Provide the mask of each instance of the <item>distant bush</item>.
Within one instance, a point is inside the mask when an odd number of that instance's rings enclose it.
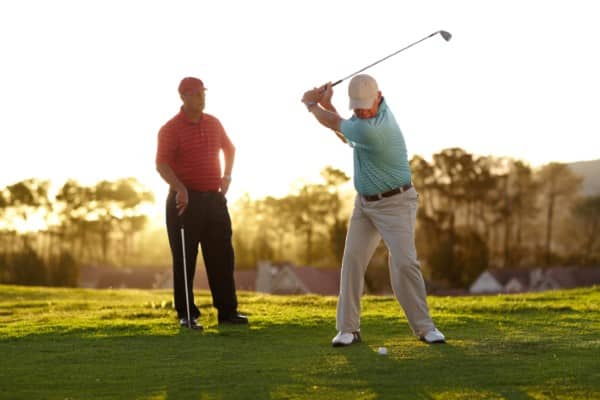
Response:
[[[26,246],[22,251],[6,256],[6,261],[7,265],[6,272],[6,283],[25,285],[47,285],[47,271],[45,263],[31,247]]]
[[[59,255],[53,258],[47,263],[30,247],[25,247],[22,251],[11,253],[6,253],[0,254],[0,283],[23,285],[63,286],[70,287],[76,287],[78,281],[79,267],[73,256],[68,252],[64,251]]]
[[[79,273],[79,267],[75,259],[70,252],[64,251],[59,255],[51,260],[48,266],[48,279],[49,277],[48,285],[55,286],[76,287],[77,285]]]
[[[7,258],[6,254],[2,253],[0,255],[0,283],[8,283],[8,267]]]

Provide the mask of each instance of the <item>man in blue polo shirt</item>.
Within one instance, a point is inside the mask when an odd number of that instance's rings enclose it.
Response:
[[[365,74],[354,76],[349,85],[350,109],[354,110],[354,115],[349,119],[341,118],[331,103],[333,92],[331,83],[308,91],[304,94],[302,101],[317,120],[324,126],[333,130],[339,138],[354,149],[354,185],[357,193],[347,235],[342,263],[340,290],[337,308],[336,328],[338,332],[332,341],[333,347],[350,345],[360,341],[360,301],[363,291],[365,270],[382,237],[389,251],[389,265],[392,289],[405,314],[415,335],[427,343],[445,343],[445,337],[435,326],[429,314],[424,283],[415,247],[414,232],[418,202],[418,195],[411,183],[411,174],[404,137],[374,78]]]

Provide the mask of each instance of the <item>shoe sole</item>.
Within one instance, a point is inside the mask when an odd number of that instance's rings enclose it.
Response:
[[[347,344],[343,343],[335,342],[337,343],[332,343],[332,346],[335,347],[346,347],[356,343],[360,343],[358,341],[354,341],[352,342]]]
[[[441,340],[427,341],[425,339],[421,338],[420,340],[425,343],[428,344],[445,344],[446,342],[445,340]]]
[[[348,344],[340,342],[333,342],[332,345],[334,347],[345,347],[349,346],[353,344],[360,343],[362,340],[360,336],[356,337],[355,337],[352,342],[348,343]]]

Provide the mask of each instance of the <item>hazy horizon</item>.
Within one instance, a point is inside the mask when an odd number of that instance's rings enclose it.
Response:
[[[112,181],[124,178],[135,178],[156,195],[156,201],[160,203],[163,199],[157,196],[162,195],[166,196],[168,189],[167,183],[156,173],[156,182],[149,182],[144,180],[139,177],[128,175],[116,175],[108,177],[90,178],[79,179],[75,177],[65,176],[66,177],[31,176],[10,180],[0,178],[0,188],[28,179],[35,179],[43,181],[50,181],[51,185],[54,190],[58,189],[69,180],[73,180],[82,185],[93,185],[103,180]],[[270,196],[275,197],[283,197],[293,192],[299,185],[304,184],[316,183],[321,181],[319,173],[326,165],[323,165],[316,174],[310,177],[306,176],[299,176],[294,178],[290,178],[287,188],[280,187],[281,190],[277,191],[261,193],[254,193],[250,191],[244,191],[236,190],[236,184],[232,184],[227,196],[230,201],[234,202],[243,196],[248,195],[253,199],[259,199]],[[483,155],[470,153],[475,157],[488,157],[507,158],[524,162],[534,169],[538,169],[549,163],[556,162],[571,164],[592,162],[600,160],[600,158],[585,160],[577,160],[564,162],[551,160],[542,164],[536,165],[524,160],[504,155]],[[346,169],[333,166],[334,168],[339,169],[346,173],[351,178],[350,185],[352,182],[352,164]],[[431,163],[431,154],[428,158],[420,154],[414,154],[422,157]],[[463,150],[468,152],[468,148]]]

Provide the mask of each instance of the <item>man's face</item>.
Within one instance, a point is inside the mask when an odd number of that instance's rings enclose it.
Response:
[[[381,92],[379,92],[379,93],[371,108],[367,109],[354,109],[354,112],[356,116],[360,119],[368,119],[372,118],[376,116],[379,108],[379,104],[381,100]]]
[[[356,116],[360,119],[367,119],[372,118],[377,114],[376,110],[374,113],[372,109],[355,109],[354,112]]]
[[[185,108],[191,110],[198,111],[200,112],[204,110],[205,104],[205,90],[200,90],[195,92],[184,94],[181,97],[183,101]]]

